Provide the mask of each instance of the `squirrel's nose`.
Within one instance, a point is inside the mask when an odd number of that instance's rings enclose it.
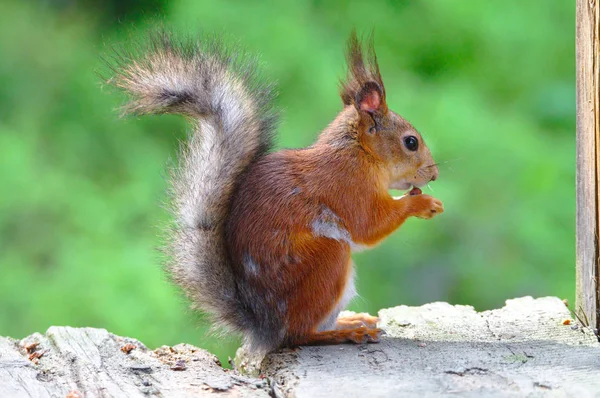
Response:
[[[432,174],[430,181],[434,181],[438,178],[439,174],[439,171],[437,167],[436,167]]]

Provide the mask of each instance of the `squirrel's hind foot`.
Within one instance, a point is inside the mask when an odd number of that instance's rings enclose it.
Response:
[[[377,324],[379,320],[379,317],[372,316],[367,313],[359,313],[346,316],[342,316],[336,320],[336,330],[352,329],[356,328],[365,327],[373,329],[377,328]]]
[[[349,343],[361,344],[368,343],[375,343],[379,342],[383,331],[377,328],[368,328],[363,325],[363,326],[356,328],[316,332],[309,335],[297,338],[293,340],[291,345],[295,346],[304,345],[327,345]]]

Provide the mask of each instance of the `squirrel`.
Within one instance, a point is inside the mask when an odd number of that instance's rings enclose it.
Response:
[[[129,101],[123,108],[124,114],[182,114],[190,120],[194,128],[178,153],[178,165],[171,171],[170,188],[174,220],[168,241],[168,274],[180,285],[195,307],[209,314],[216,325],[241,334],[246,347],[255,352],[268,352],[281,347],[302,345],[377,342],[382,332],[377,326],[378,318],[365,314],[337,318],[339,314],[356,294],[351,251],[375,246],[412,216],[428,219],[443,212],[442,202],[421,192],[419,188],[438,177],[438,168],[422,137],[409,122],[389,109],[372,39],[366,44],[352,31],[347,46],[348,76],[339,83],[343,109],[321,133],[315,143],[307,148],[272,151],[272,139],[279,119],[274,104],[274,86],[261,80],[254,59],[237,49],[227,49],[217,41],[178,40],[169,32],[158,33],[149,38],[149,45],[131,52],[116,52],[109,83],[129,94]],[[389,189],[411,189],[411,193],[398,198],[391,197]]]

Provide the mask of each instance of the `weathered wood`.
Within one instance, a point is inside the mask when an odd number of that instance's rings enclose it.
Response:
[[[36,333],[20,341],[0,336],[0,398],[39,397],[86,397],[145,397],[149,396],[172,397],[198,397],[211,395],[215,392],[224,397],[238,396],[269,397],[267,383],[263,380],[241,377],[223,369],[214,355],[190,345],[182,344],[172,347],[164,347],[151,351],[137,340],[115,336],[103,329],[59,327],[52,327],[43,335]]]
[[[534,299],[527,297],[508,301],[503,309],[478,313],[472,307],[435,303],[419,307],[402,306],[380,311],[381,325],[387,333],[380,344],[307,347],[270,354],[259,366],[268,379],[244,377],[220,367],[215,357],[203,350],[186,344],[149,350],[137,340],[115,336],[102,329],[59,327],[52,327],[43,335],[37,333],[21,340],[0,337],[0,397],[86,397],[131,397],[154,396],[168,397],[217,396],[266,397],[270,395],[303,397],[454,396],[600,396],[600,345],[592,331],[577,324],[561,300],[554,298]]]
[[[577,254],[576,264],[577,274],[577,296],[576,311],[581,320],[598,329],[600,325],[600,285],[598,281],[600,270],[598,233],[600,224],[600,213],[597,208],[600,201],[599,179],[600,165],[600,58],[599,31],[600,5],[597,0],[577,0],[577,27],[576,40],[577,84]]]
[[[381,325],[387,333],[380,344],[310,347],[269,355],[263,363],[263,371],[271,380],[273,390],[277,396],[317,397],[379,397],[418,396],[430,397],[451,396],[489,397],[558,396],[592,397],[600,395],[600,345],[591,330],[581,327],[571,320],[571,314],[561,300],[552,297],[537,299],[526,297],[507,301],[505,308],[478,313],[471,306],[453,306],[446,303],[435,303],[417,307],[402,306],[380,311]]]

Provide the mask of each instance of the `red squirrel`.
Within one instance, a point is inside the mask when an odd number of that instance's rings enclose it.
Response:
[[[372,41],[365,47],[353,32],[349,39],[347,53],[348,73],[340,88],[343,109],[323,131],[313,145],[303,149],[288,149],[272,152],[272,138],[277,122],[273,86],[262,82],[251,59],[238,50],[228,50],[216,42],[179,41],[164,31],[152,37],[149,45],[132,53],[118,51],[111,69],[116,73],[108,82],[130,94],[130,100],[124,107],[124,114],[176,113],[186,115],[194,127],[188,140],[180,149],[178,166],[172,170],[170,184],[174,220],[168,244],[169,263],[167,269],[173,280],[181,286],[195,307],[211,314],[216,324],[243,335],[245,345],[252,351],[264,353],[283,346],[377,342],[381,332],[377,327],[377,318],[364,314],[337,318],[356,293],[351,252],[356,249],[375,246],[412,216],[428,219],[443,212],[442,202],[417,189],[438,178],[438,169],[422,137],[410,123],[387,107],[385,91]],[[409,195],[393,199],[387,190],[413,188]]]

